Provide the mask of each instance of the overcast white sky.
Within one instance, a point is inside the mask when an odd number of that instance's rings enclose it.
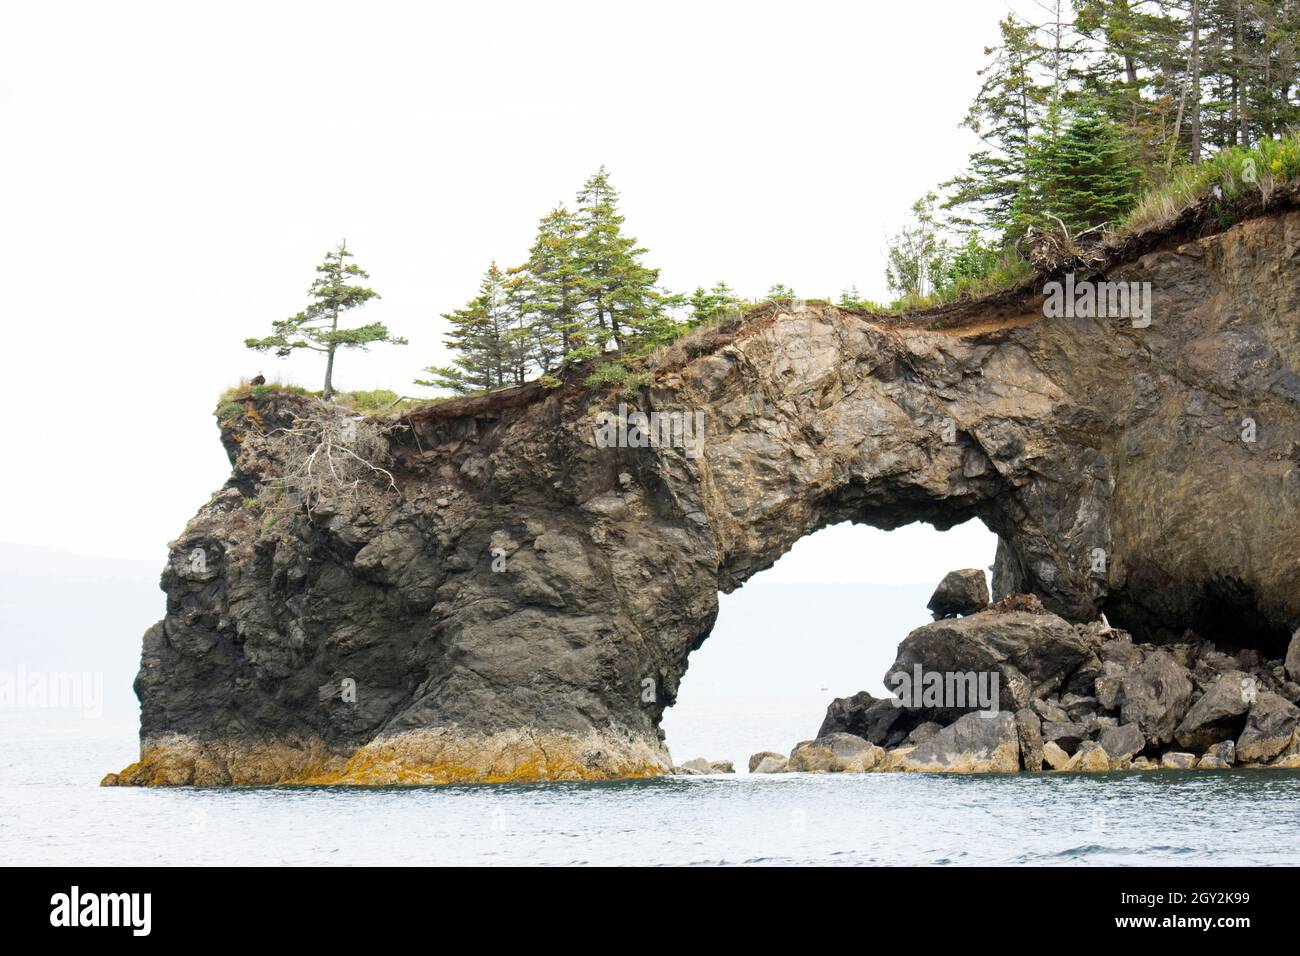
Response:
[[[409,383],[423,365],[445,362],[440,314],[469,298],[489,260],[513,265],[525,254],[538,218],[605,162],[623,194],[627,222],[670,288],[684,290],[722,278],[750,296],[781,280],[805,296],[834,295],[849,284],[883,298],[883,238],[903,221],[911,201],[957,170],[974,139],[957,126],[977,86],[976,71],[1008,5],[1000,0],[912,0],[906,3],[549,2],[449,4],[380,2],[8,2],[0,35],[0,305],[5,347],[1,542],[51,546],[89,555],[161,560],[164,546],[229,472],[210,413],[221,389],[256,371],[320,387],[315,355],[285,362],[246,351],[241,341],[302,307],[314,266],[328,246],[345,236],[383,298],[364,313],[410,339],[411,345],[340,357],[338,385],[424,393]],[[923,542],[937,573],[956,563]]]

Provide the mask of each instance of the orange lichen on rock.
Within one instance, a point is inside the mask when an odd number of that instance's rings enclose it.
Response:
[[[256,786],[279,785],[352,786],[417,786],[484,783],[634,779],[669,774],[672,766],[666,751],[612,730],[581,735],[513,730],[485,736],[464,735],[446,728],[405,733],[369,743],[347,756],[331,752],[318,741],[268,742],[251,745],[201,741],[177,735],[146,742],[140,761],[100,781],[102,786]]]

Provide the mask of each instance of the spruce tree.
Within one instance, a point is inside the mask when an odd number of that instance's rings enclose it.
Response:
[[[522,338],[517,315],[518,300],[512,293],[506,274],[493,261],[481,281],[478,294],[463,307],[441,316],[451,324],[451,331],[444,337],[444,344],[457,354],[453,366],[429,367],[425,369],[431,378],[415,380],[418,385],[445,388],[461,393],[493,389],[522,380],[519,370],[527,365],[526,358],[521,360]]]
[[[1037,77],[1046,53],[1036,39],[1037,28],[1010,14],[999,25],[1001,43],[984,50],[991,62],[978,72],[984,81],[962,124],[977,134],[987,147],[970,155],[967,171],[942,185],[950,193],[944,208],[963,211],[953,219],[958,224],[983,228],[1005,228],[1025,175],[1025,163],[1032,136],[1054,91]]]
[[[1061,126],[1061,134],[1054,139],[1044,132],[1035,139],[1027,164],[1027,182],[1018,199],[1015,214],[1017,225],[1054,228],[1058,219],[1073,233],[1119,219],[1131,208],[1135,200],[1139,173],[1126,144],[1113,122],[1096,103],[1085,101],[1075,108]]]
[[[333,375],[336,351],[341,348],[359,348],[365,351],[370,344],[381,343],[405,345],[407,340],[391,335],[385,324],[377,322],[354,328],[339,328],[344,314],[379,296],[373,289],[354,284],[353,280],[368,280],[369,276],[359,265],[345,261],[353,257],[342,241],[338,247],[326,253],[323,262],[315,268],[318,276],[309,289],[312,300],[306,309],[287,319],[272,322],[273,334],[262,338],[247,338],[244,345],[258,351],[274,351],[278,357],[288,357],[294,350],[305,349],[326,354],[326,367],[322,397],[328,402],[334,396]]]
[[[541,219],[528,259],[523,268],[523,309],[533,336],[539,365],[544,374],[565,362],[585,345],[587,337],[583,306],[586,299],[586,286],[580,255],[581,228],[574,216],[562,203]]]
[[[650,342],[666,337],[674,323],[668,311],[669,299],[657,286],[659,271],[645,266],[641,260],[646,251],[622,231],[624,217],[618,212],[618,194],[611,184],[607,170],[603,166],[584,183],[578,195],[577,216],[581,230],[578,269],[583,281],[584,298],[594,323],[595,344],[602,349],[610,340],[620,349],[631,336]]]
[[[693,327],[717,321],[739,308],[742,302],[725,282],[719,281],[712,288],[707,290],[703,287],[697,287],[687,301],[690,312],[688,324]]]

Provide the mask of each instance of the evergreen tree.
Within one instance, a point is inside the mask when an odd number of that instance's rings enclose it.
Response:
[[[341,319],[345,313],[379,296],[373,289],[354,284],[353,280],[369,279],[369,275],[357,265],[346,261],[353,257],[342,241],[338,247],[326,253],[323,262],[315,268],[318,276],[309,289],[312,300],[307,308],[288,319],[273,321],[273,335],[261,338],[247,338],[244,345],[258,351],[274,351],[278,357],[288,357],[294,350],[303,349],[325,353],[326,359],[323,397],[327,402],[334,396],[333,373],[336,352],[341,348],[359,348],[365,351],[370,344],[381,343],[405,345],[407,340],[392,335],[384,324],[378,322],[354,328],[340,328]]]
[[[561,204],[542,218],[528,260],[523,267],[524,281],[521,289],[524,311],[535,342],[534,348],[542,371],[546,373],[568,360],[587,340],[586,320],[583,311],[587,287],[580,255],[581,228],[575,217]]]
[[[696,326],[720,320],[741,306],[742,302],[725,282],[719,281],[712,288],[707,290],[703,287],[697,287],[687,301],[690,311],[689,326]]]
[[[766,298],[773,301],[788,300],[797,298],[794,290],[783,283],[778,282],[771,285],[767,291]]]
[[[442,315],[451,325],[451,330],[444,339],[444,344],[458,354],[452,366],[425,368],[431,378],[415,380],[418,385],[445,388],[461,393],[493,389],[523,381],[521,370],[527,370],[527,352],[519,318],[518,299],[511,288],[506,275],[493,261],[482,279],[478,294],[462,308]]]
[[[978,73],[984,80],[963,124],[976,133],[987,146],[971,155],[965,172],[942,185],[951,192],[944,208],[964,211],[953,219],[958,224],[986,228],[1003,228],[1010,222],[1012,207],[1023,182],[1026,158],[1033,134],[1053,91],[1036,77],[1045,53],[1036,40],[1037,28],[1010,14],[999,24],[1001,44],[984,50],[992,61]]]
[[[1073,233],[1119,219],[1135,202],[1139,172],[1113,121],[1095,103],[1085,102],[1075,108],[1063,124],[1060,136],[1053,138],[1045,132],[1036,137],[1027,164],[1027,181],[1017,200],[1015,220],[1019,226],[1035,225],[1044,228],[1055,228],[1057,218]]]
[[[864,304],[856,284],[842,291],[836,304],[843,308],[859,308]]]
[[[611,340],[620,349],[631,336],[653,342],[666,336],[674,323],[669,311],[670,299],[657,287],[658,271],[645,266],[641,260],[646,251],[622,231],[624,217],[618,212],[618,194],[611,184],[607,170],[603,166],[586,181],[578,196],[577,216],[580,227],[578,270],[582,278],[586,305],[594,321],[596,343],[601,349]]]

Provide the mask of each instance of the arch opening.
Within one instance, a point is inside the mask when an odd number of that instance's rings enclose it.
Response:
[[[691,654],[673,706],[666,709],[660,725],[676,762],[699,757],[730,760],[744,774],[750,754],[766,750],[788,752],[793,743],[814,737],[831,700],[866,690],[879,696],[884,693],[883,676],[894,661],[898,644],[912,630],[932,620],[925,605],[944,574],[958,568],[978,568],[990,575],[999,538],[977,517],[943,530],[920,520],[891,529],[842,520],[805,536],[771,566],[750,576],[741,587],[720,594],[718,617],[707,638]]]

